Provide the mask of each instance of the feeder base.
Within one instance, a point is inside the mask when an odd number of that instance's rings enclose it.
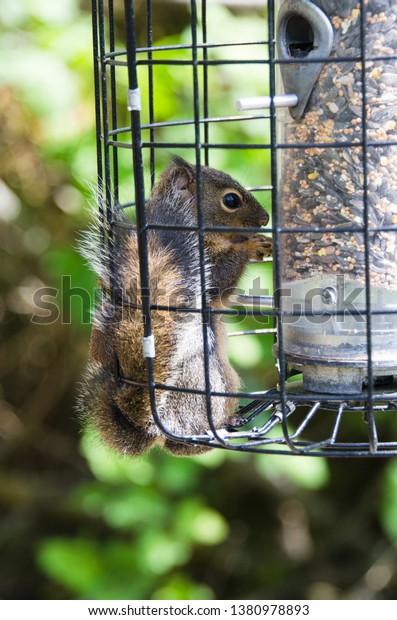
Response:
[[[306,366],[303,370],[303,383],[304,389],[311,392],[352,394],[361,392],[365,377],[365,370],[362,368],[347,368],[338,366],[334,367],[326,366]]]
[[[367,366],[352,366],[348,367],[343,365],[331,364],[324,365],[318,364],[302,364],[295,361],[289,360],[287,355],[287,360],[292,368],[303,374],[303,386],[306,391],[311,392],[327,394],[359,394],[368,381],[368,370]],[[373,376],[376,382],[388,379],[392,380],[393,376],[397,378],[397,368],[377,368],[374,365],[373,372]]]

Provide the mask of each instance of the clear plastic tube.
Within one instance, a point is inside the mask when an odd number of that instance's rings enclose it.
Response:
[[[283,286],[280,298],[283,320],[284,347],[287,361],[294,368],[302,371],[305,389],[324,392],[359,392],[369,375],[383,377],[397,374],[397,19],[397,2],[390,0],[369,0],[365,2],[324,0],[313,3],[308,0],[286,0],[279,3],[277,19],[278,54],[284,92],[297,94],[301,104],[281,116],[279,168],[281,179],[279,187]]]

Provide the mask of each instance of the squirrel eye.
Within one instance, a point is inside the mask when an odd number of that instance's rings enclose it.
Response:
[[[228,209],[233,210],[238,209],[242,205],[240,196],[236,193],[232,192],[228,192],[230,193],[225,194],[222,199],[223,205]]]

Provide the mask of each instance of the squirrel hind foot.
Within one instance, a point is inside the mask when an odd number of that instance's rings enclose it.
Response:
[[[139,456],[150,450],[158,440],[158,438],[147,433],[133,422],[127,418],[114,402],[112,404],[111,415],[112,425],[112,429],[108,429],[105,436],[103,432],[104,438],[108,444],[124,455]]]
[[[165,439],[163,446],[166,451],[170,453],[174,456],[193,456],[202,454],[212,449],[212,446],[208,446],[199,444],[180,442],[170,439]]]

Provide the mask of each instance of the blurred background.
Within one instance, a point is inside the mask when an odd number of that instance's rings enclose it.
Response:
[[[2,0],[0,7],[0,305],[1,328],[0,449],[0,597],[4,599],[286,599],[396,598],[397,594],[397,461],[392,459],[336,460],[241,454],[216,450],[197,458],[174,458],[156,449],[146,457],[134,460],[117,458],[82,431],[74,408],[87,353],[90,325],[90,304],[94,300],[95,279],[76,250],[80,231],[87,226],[96,168],[90,4],[85,0]],[[230,355],[248,388],[271,387],[276,379],[270,340],[251,337],[243,348],[231,342]],[[218,22],[231,39],[234,32],[256,33],[263,39],[263,2],[214,3]],[[178,42],[188,35],[190,15],[186,3],[161,1],[161,28],[155,34],[157,41]],[[244,183],[268,183],[263,177],[263,160],[248,152],[241,172],[238,153],[225,151],[212,164],[224,169]],[[229,66],[213,103],[221,102],[224,91],[232,101],[253,91],[240,93],[243,75],[231,77]],[[247,124],[246,135],[238,134],[233,139],[248,142],[259,139],[254,125]],[[126,158],[123,191],[128,195],[130,168]],[[231,131],[225,124],[219,128],[219,141]],[[163,109],[163,118],[172,118],[179,110]],[[157,106],[170,105],[160,92]],[[181,73],[179,88],[183,94],[186,83]],[[40,313],[37,308],[37,291],[41,291]],[[164,72],[164,90],[169,77]]]

